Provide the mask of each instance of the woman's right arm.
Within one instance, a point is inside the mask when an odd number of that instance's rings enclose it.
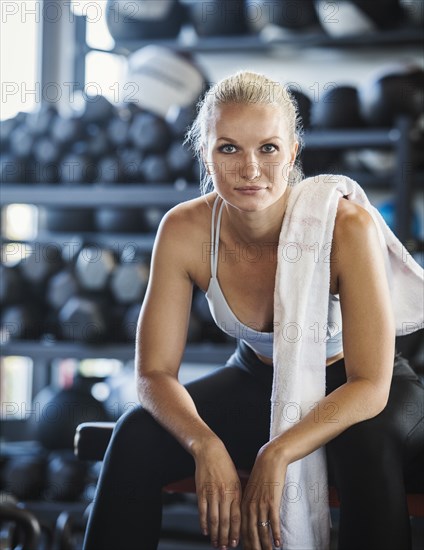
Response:
[[[158,231],[152,256],[150,279],[140,314],[137,331],[136,358],[137,391],[141,403],[160,424],[167,429],[194,458],[196,465],[196,484],[199,501],[200,522],[203,532],[209,532],[212,542],[230,546],[230,540],[238,540],[240,525],[240,498],[239,481],[235,467],[222,442],[200,416],[190,395],[177,378],[186,342],[193,287],[190,271],[191,267],[202,260],[202,249],[189,244],[190,234],[187,230],[190,225],[178,208],[165,215]],[[228,486],[236,488],[232,499],[228,498]]]
[[[192,283],[188,270],[191,254],[187,245],[188,235],[182,243],[177,235],[185,226],[180,222],[178,214],[170,212],[164,219],[159,229],[153,250],[149,283],[141,310],[137,329],[136,352],[136,361],[137,391],[141,403],[164,427],[174,435],[186,450],[192,454],[207,441],[217,439],[214,434],[198,415],[194,404],[185,388],[178,381],[178,373],[186,342],[192,295]]]

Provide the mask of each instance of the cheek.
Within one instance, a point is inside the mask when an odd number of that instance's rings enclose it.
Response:
[[[285,178],[287,170],[285,166],[284,159],[276,159],[271,161],[264,163],[262,167],[262,172],[271,182],[275,183],[279,183]]]
[[[230,156],[223,158],[220,155],[219,158],[213,158],[213,175],[220,180],[224,180],[230,177],[235,177],[236,173],[240,168],[240,163],[234,158]]]

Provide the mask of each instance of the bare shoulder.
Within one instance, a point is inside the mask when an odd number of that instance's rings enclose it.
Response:
[[[351,245],[356,241],[360,243],[360,240],[368,235],[373,233],[377,236],[377,233],[374,221],[370,213],[360,205],[344,198],[340,198],[339,200],[334,229],[334,233],[333,238],[340,247],[345,242]]]
[[[215,193],[209,193],[209,194],[190,200],[179,203],[170,209],[164,216],[163,221],[167,226],[172,226],[173,230],[183,229],[188,226],[197,225],[208,219],[207,213],[210,212],[209,221],[212,213],[213,201],[216,195]]]
[[[169,210],[162,219],[158,232],[158,236],[162,239],[169,239],[177,246],[188,246],[192,243],[195,243],[199,238],[203,239],[206,232],[210,231],[210,227],[214,194],[213,192],[208,195],[180,203]]]
[[[177,266],[189,275],[192,280],[197,281],[199,277],[198,271],[203,265],[204,246],[210,241],[210,232],[213,201],[216,195],[211,193],[202,197],[180,203],[169,210],[162,219],[157,234],[154,247],[154,255],[165,258],[170,269],[172,265]]]
[[[378,235],[376,227],[372,217],[367,210],[352,201],[340,197],[336,216],[331,251],[331,292],[335,293],[339,292],[341,279],[347,276],[352,276],[356,271],[359,266],[364,267],[368,265],[370,258],[375,258],[380,252],[380,248]]]

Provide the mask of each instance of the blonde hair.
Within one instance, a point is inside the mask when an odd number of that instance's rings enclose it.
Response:
[[[297,140],[299,145],[296,161],[290,173],[288,183],[291,187],[303,179],[303,174],[299,160],[299,153],[303,145],[302,136],[303,132],[296,104],[289,91],[283,85],[270,79],[262,74],[250,71],[242,70],[218,82],[211,87],[197,105],[198,112],[196,118],[187,132],[185,138],[184,143],[189,145],[198,159],[201,168],[200,181],[200,188],[203,195],[213,189],[212,179],[205,169],[202,154],[202,148],[206,146],[209,122],[213,115],[215,107],[231,103],[246,104],[250,103],[261,104],[272,104],[280,107],[287,117],[290,146]]]

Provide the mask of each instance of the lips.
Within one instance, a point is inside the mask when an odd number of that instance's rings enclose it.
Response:
[[[256,191],[260,190],[265,189],[265,187],[255,186],[245,186],[243,187],[237,187],[236,190],[243,191]]]

